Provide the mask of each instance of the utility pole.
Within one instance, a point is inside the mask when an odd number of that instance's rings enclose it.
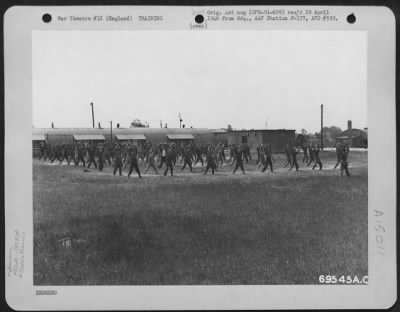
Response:
[[[94,114],[94,110],[93,103],[92,101],[90,104],[92,108],[92,123],[94,129],[95,127]]]
[[[112,141],[113,141],[112,134],[112,121],[110,121],[110,127],[111,139],[111,147],[112,145],[113,142]]]
[[[323,146],[324,148],[323,143],[323,104],[321,104],[321,131],[320,138],[321,146],[321,150],[323,150]]]

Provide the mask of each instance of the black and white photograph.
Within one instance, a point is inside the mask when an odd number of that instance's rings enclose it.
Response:
[[[260,34],[255,32],[191,34],[179,31],[165,38],[161,32],[75,32],[65,33],[40,31],[33,34],[33,127],[34,283],[38,285],[138,285],[319,284],[321,279],[329,279],[332,272],[338,272],[360,285],[368,282],[367,227],[368,189],[368,134],[366,92],[366,37],[364,33],[282,32]]]
[[[17,176],[9,172],[9,207],[24,202],[24,225],[19,225],[22,213],[7,207],[6,219],[11,220],[6,242],[6,273],[14,288],[19,279],[27,279],[38,300],[71,299],[75,289],[99,290],[90,286],[204,286],[205,296],[203,308],[253,307],[246,300],[243,306],[230,294],[232,301],[209,299],[214,286],[277,286],[316,287],[354,294],[354,306],[349,296],[347,307],[361,307],[362,299],[376,284],[378,259],[394,259],[389,219],[395,211],[392,173],[385,170],[394,162],[392,148],[382,149],[395,137],[394,102],[394,79],[391,75],[392,49],[393,38],[382,35],[385,23],[379,31],[370,31],[372,16],[387,16],[387,11],[370,9],[266,7],[223,7],[181,8],[172,22],[173,8],[144,8],[138,10],[74,8],[34,9],[36,19],[23,41],[28,52],[21,46],[21,68],[30,68],[27,76],[10,61],[6,64],[6,88],[13,81],[21,81],[21,93],[14,82],[6,98],[8,119],[5,146],[23,136],[25,141],[6,156],[10,169],[14,161],[25,164],[18,171],[29,171],[27,185],[18,190]],[[19,94],[23,94],[28,110],[15,108]],[[8,16],[10,26],[20,13],[14,9]],[[19,114],[25,130],[14,136],[17,127]],[[16,47],[18,42],[9,35],[6,39],[9,47]],[[291,293],[288,307],[296,307],[295,293]],[[133,298],[146,288],[131,288]],[[134,308],[166,307],[149,303]],[[5,58],[13,61],[13,49],[8,49]],[[175,288],[178,297],[168,295],[171,300],[185,297]],[[104,309],[126,307],[119,305],[102,305]],[[340,301],[333,301],[328,307],[340,307]],[[62,307],[75,308],[73,300]],[[258,298],[256,289],[248,298]],[[302,302],[311,302],[310,292]],[[285,307],[280,304],[270,302],[272,307]],[[217,288],[227,292],[237,288]],[[387,181],[381,180],[387,171]]]

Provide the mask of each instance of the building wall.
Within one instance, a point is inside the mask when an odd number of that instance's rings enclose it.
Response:
[[[225,144],[227,143],[227,133],[213,133],[213,131],[209,129],[202,129],[188,128],[184,129],[176,128],[131,128],[121,129],[112,129],[112,142],[116,141],[115,134],[144,134],[149,142],[156,144],[169,141],[167,137],[168,134],[192,134],[195,140],[195,141],[203,143],[214,143],[221,142]],[[42,129],[33,129],[33,134],[41,134],[45,135],[47,142],[51,144],[73,144],[73,135],[78,134],[102,134],[109,143],[111,142],[111,129],[95,129],[90,128],[84,129],[80,128],[48,129],[40,128]]]
[[[295,144],[295,130],[250,130],[248,131],[233,131],[228,133],[228,144],[239,144],[243,143],[243,137],[247,138],[247,143],[251,148],[251,150],[255,150],[258,145],[267,143],[271,144],[272,151],[278,153],[285,152],[285,148],[286,144],[293,145]]]

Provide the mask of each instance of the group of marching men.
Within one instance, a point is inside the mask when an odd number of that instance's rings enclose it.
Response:
[[[301,147],[292,147],[286,144],[286,162],[284,167],[290,166],[290,171],[295,167],[298,172],[299,166],[297,159],[297,155],[300,151],[300,148],[303,152],[303,157],[302,162],[308,167],[313,164],[312,170],[314,170],[318,165],[320,170],[322,170],[322,163],[319,154],[321,150],[321,146],[319,144],[307,143],[309,144],[304,143]],[[335,148],[336,146],[336,151],[337,161],[334,167],[335,170],[340,164],[341,172],[341,177],[345,171],[346,176],[350,176],[348,168],[348,155],[350,151],[348,144],[341,142],[337,142]],[[263,170],[264,172],[267,167],[269,163],[272,172],[272,162],[269,156],[264,158],[268,160]],[[266,155],[271,154],[269,150],[269,153],[265,152]]]
[[[171,176],[178,161],[182,164],[181,171],[188,167],[191,172],[194,166],[200,162],[206,175],[210,169],[213,175],[219,166],[227,165],[234,167],[233,174],[239,169],[245,174],[243,162],[251,160],[250,147],[245,143],[228,145],[229,158],[226,157],[224,144],[201,144],[197,142],[183,143],[166,142],[158,144],[146,143],[137,145],[127,142],[117,142],[111,145],[106,142],[75,142],[71,144],[49,144],[42,141],[39,146],[40,153],[39,160],[54,162],[58,161],[60,165],[65,161],[69,166],[72,161],[75,166],[82,164],[84,168],[90,168],[92,165],[101,172],[106,165],[113,166],[113,174],[122,175],[123,168],[129,167],[128,178],[132,173],[134,169],[140,178],[139,159],[145,164],[145,173],[151,168],[157,173],[165,165],[164,176],[170,172]],[[261,144],[256,147],[258,157],[256,164],[264,173],[269,166],[272,173],[273,171],[271,144]],[[318,165],[322,170],[322,164],[319,156],[320,146],[309,144],[302,147],[303,153],[303,162],[309,166],[314,163],[313,169]],[[345,144],[339,143],[336,148],[337,160],[335,168],[341,163],[341,175],[345,172],[349,177],[347,158],[350,148]],[[294,166],[298,172],[297,155],[301,149],[287,145],[286,150],[287,159],[285,167],[289,166],[291,171]]]

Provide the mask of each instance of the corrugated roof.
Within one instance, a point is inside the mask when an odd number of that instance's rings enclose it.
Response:
[[[46,139],[44,135],[37,134],[33,134],[32,136],[32,140],[35,141],[46,141]]]
[[[115,137],[119,140],[146,140],[146,139],[145,135],[141,134],[117,134]]]
[[[73,136],[76,141],[92,141],[99,140],[104,141],[105,139],[106,138],[102,135],[97,134],[85,135],[79,135],[75,134]]]
[[[169,134],[167,135],[168,139],[173,140],[183,140],[187,139],[192,140],[194,139],[193,135],[189,134]]]

